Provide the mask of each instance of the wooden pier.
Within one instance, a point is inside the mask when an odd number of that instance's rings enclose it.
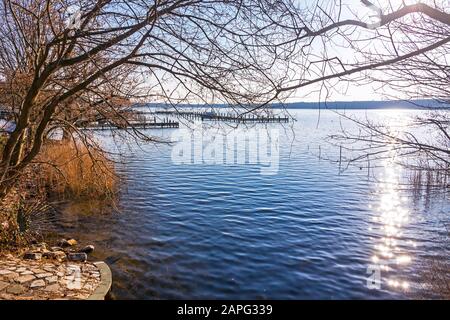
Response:
[[[260,123],[289,123],[289,117],[273,116],[245,115],[239,115],[232,113],[209,112],[191,111],[177,111],[159,110],[152,113],[156,114],[183,117],[189,119],[197,119],[203,121],[221,121],[243,123],[247,122]],[[141,112],[141,114],[151,114],[150,113]]]
[[[121,126],[116,124],[106,123],[90,123],[86,125],[79,126],[80,129],[85,130],[124,130],[132,128],[137,129],[152,129],[175,128],[179,128],[179,123],[175,121],[169,120],[165,120],[161,122],[152,121],[148,121],[132,122],[125,126]]]

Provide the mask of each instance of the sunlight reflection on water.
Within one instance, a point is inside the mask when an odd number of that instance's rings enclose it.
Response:
[[[397,290],[408,291],[411,284],[403,270],[405,268],[412,263],[413,259],[411,248],[417,245],[405,236],[404,232],[410,222],[411,208],[408,204],[408,198],[404,197],[400,192],[401,188],[402,175],[404,168],[398,163],[396,158],[397,154],[393,143],[388,152],[388,156],[381,161],[381,170],[378,182],[376,186],[377,202],[374,209],[370,204],[369,208],[374,210],[375,214],[373,220],[375,223],[374,227],[369,227],[369,231],[376,230],[380,236],[375,238],[374,249],[375,249],[370,262],[379,266],[381,277],[380,282],[381,286],[387,287],[391,290]],[[398,135],[402,133],[403,129],[407,127],[409,122],[407,117],[402,116],[402,111],[396,112],[390,109],[390,117],[385,123],[391,131]]]
[[[432,215],[448,209],[448,202],[437,199],[426,206],[404,190],[404,169],[395,163],[395,153],[379,165],[372,162],[377,181],[357,166],[340,173],[337,164],[318,159],[313,150],[321,150],[323,154],[339,155],[334,148],[325,146],[323,137],[340,129],[336,114],[324,112],[321,116],[321,128],[316,128],[317,110],[299,110],[294,113],[299,122],[292,123],[293,131],[280,132],[280,171],[274,176],[263,176],[255,164],[217,165],[194,164],[175,165],[172,160],[172,147],[167,145],[157,146],[147,145],[133,152],[119,169],[126,178],[126,189],[121,200],[122,213],[82,215],[79,207],[72,215],[65,211],[60,218],[61,233],[96,247],[92,258],[109,262],[114,274],[114,293],[119,298],[157,299],[161,298],[280,299],[373,299],[404,298],[412,296],[420,282],[421,261],[430,251],[439,256],[443,252],[431,242],[436,229]],[[368,290],[366,279],[366,264],[380,266],[382,290]],[[378,116],[384,120],[389,112],[368,112],[369,119]],[[397,129],[406,114],[398,112],[398,119],[391,123]],[[358,111],[360,117],[366,116],[366,111]]]

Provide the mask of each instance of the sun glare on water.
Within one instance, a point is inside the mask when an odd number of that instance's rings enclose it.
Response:
[[[415,247],[415,243],[410,240],[405,239],[404,233],[410,220],[410,210],[406,205],[408,199],[402,196],[399,191],[400,183],[400,174],[402,170],[401,166],[395,163],[395,155],[392,149],[391,158],[384,160],[382,164],[382,172],[379,183],[377,185],[377,203],[371,206],[374,213],[372,230],[378,231],[379,237],[375,238],[374,251],[370,262],[379,265],[381,272],[381,286],[393,290],[399,290],[406,291],[410,289],[410,283],[402,273],[401,269],[406,267],[414,261],[412,254],[408,250]],[[399,122],[395,122],[395,126],[401,125],[403,121],[399,120]]]

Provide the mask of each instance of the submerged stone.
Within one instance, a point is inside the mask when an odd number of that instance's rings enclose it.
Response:
[[[42,254],[40,253],[28,252],[24,254],[23,258],[27,260],[41,260],[42,256]]]
[[[85,262],[87,259],[87,254],[85,253],[69,253],[67,257],[69,261],[81,262]]]
[[[95,248],[93,245],[89,245],[85,247],[80,250],[80,252],[88,254],[89,253],[93,252]]]
[[[48,259],[62,260],[66,258],[66,256],[65,252],[61,251],[58,251],[54,252],[48,252],[44,254],[44,257]]]
[[[63,239],[58,242],[58,246],[64,248],[76,245],[77,243],[78,242],[74,239],[73,239],[65,240],[67,239]]]

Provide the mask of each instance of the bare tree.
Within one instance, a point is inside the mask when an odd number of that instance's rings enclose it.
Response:
[[[93,143],[85,132],[81,132],[75,124],[79,117],[93,112],[113,121],[123,121],[131,127],[127,131],[132,137],[152,141],[151,137],[133,127],[121,113],[128,101],[167,101],[173,104],[184,102],[224,103],[243,106],[249,113],[276,100],[282,100],[296,90],[312,90],[318,84],[318,90],[326,92],[334,89],[337,81],[366,81],[379,72],[385,74],[417,59],[425,61],[440,51],[445,53],[450,39],[448,31],[450,18],[444,1],[409,5],[402,2],[396,8],[388,4],[381,8],[365,0],[361,3],[377,16],[374,20],[364,21],[356,14],[345,12],[343,1],[311,2],[256,0],[129,0],[57,0],[2,0],[0,11],[0,78],[13,98],[8,100],[16,116],[16,128],[8,138],[4,148],[0,165],[0,198],[5,196],[28,165],[34,161],[51,130],[61,127],[87,144]],[[415,36],[407,28],[412,20],[422,32]],[[396,37],[399,26],[403,26],[408,40]],[[438,157],[448,157],[448,151],[441,146]],[[434,67],[448,70],[446,60]],[[406,143],[422,150],[422,144]]]
[[[450,23],[449,2],[444,0],[408,4],[404,1],[382,1],[372,2],[364,0],[359,4],[354,0],[348,8],[343,1],[317,2],[299,12],[304,13],[295,20],[305,22],[305,15],[310,17],[309,24],[296,29],[303,44],[301,51],[307,54],[307,59],[298,58],[299,63],[294,69],[300,72],[299,76],[281,89],[280,93],[295,90],[319,90],[325,100],[335,91],[346,93],[346,84],[371,85],[387,98],[407,100],[428,111],[410,121],[409,127],[400,130],[366,119],[350,118],[362,129],[357,133],[345,131],[332,137],[334,142],[346,145],[348,149],[360,151],[359,155],[349,161],[366,161],[367,157],[375,158],[390,157],[394,151],[402,163],[416,169],[431,169],[440,174],[448,174],[450,170],[450,120],[448,112],[450,105],[450,72],[448,51],[450,53]],[[413,100],[433,99],[434,101],[419,106]],[[360,13],[363,7],[367,8],[369,17],[363,17]]]
[[[291,53],[290,48],[279,45],[285,41],[284,26],[292,25],[292,4],[288,1],[250,0],[246,1],[186,0],[99,0],[95,1],[75,0],[2,0],[0,11],[0,75],[7,101],[16,118],[16,128],[9,136],[4,147],[0,167],[0,198],[4,197],[13,186],[26,167],[34,161],[50,132],[56,128],[61,128],[88,144],[93,143],[85,132],[81,132],[75,124],[80,117],[90,113],[100,114],[111,121],[124,121],[130,127],[127,131],[132,137],[152,141],[150,137],[136,129],[123,117],[122,108],[130,101],[155,99],[172,103],[193,101],[216,102],[220,101],[232,104],[264,103],[274,97],[283,77],[282,69],[278,67],[287,61]]]

